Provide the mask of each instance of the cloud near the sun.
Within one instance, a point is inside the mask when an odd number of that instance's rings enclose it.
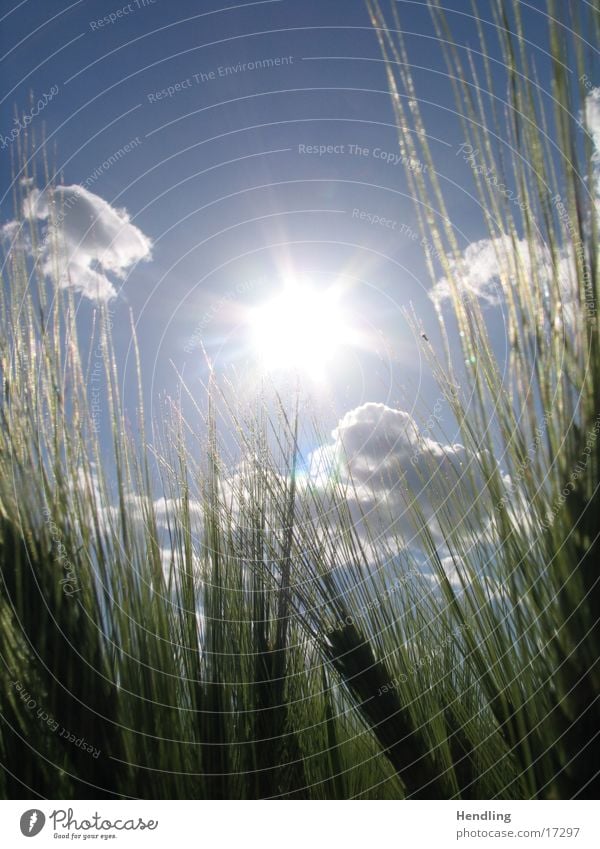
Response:
[[[106,200],[78,185],[56,187],[42,191],[32,187],[24,200],[23,213],[26,218],[38,219],[42,225],[42,241],[39,259],[46,274],[55,277],[60,286],[74,289],[91,299],[105,301],[114,297],[117,292],[116,286],[136,263],[151,258],[152,241],[131,221],[126,209],[112,207]],[[14,221],[4,226],[4,232],[8,235],[15,230]]]
[[[486,238],[470,243],[463,251],[460,257],[449,261],[450,272],[462,291],[471,295],[490,305],[501,304],[506,291],[518,277],[530,279],[535,270],[541,281],[549,284],[553,277],[559,281],[563,306],[568,317],[570,304],[574,301],[576,284],[575,259],[572,245],[566,242],[555,260],[556,268],[552,266],[553,259],[549,247],[541,241],[514,238],[506,234],[493,238]],[[600,215],[600,87],[591,90],[586,99],[582,117],[592,142],[592,190],[597,210]],[[451,295],[450,283],[446,277],[441,277],[430,292],[431,299],[438,304],[450,299]]]

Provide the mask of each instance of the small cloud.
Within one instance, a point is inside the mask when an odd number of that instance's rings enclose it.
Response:
[[[23,202],[23,216],[43,222],[42,240],[38,255],[45,273],[54,278],[64,288],[71,288],[94,300],[106,301],[116,296],[115,282],[123,279],[134,264],[151,258],[151,240],[132,223],[126,210],[114,207],[97,195],[78,185],[55,187],[41,191],[32,186]],[[15,222],[9,222],[2,227],[5,237],[14,232]]]
[[[451,260],[449,264],[453,277],[458,280],[461,290],[491,305],[496,305],[502,302],[504,290],[520,275],[531,276],[533,261],[537,269],[544,268],[549,275],[551,268],[551,256],[547,247],[540,245],[531,245],[526,239],[512,239],[508,234],[493,239],[487,238],[470,243],[463,252],[459,260]],[[430,294],[431,299],[438,304],[451,297],[451,288],[447,277],[442,277],[435,285]]]
[[[9,243],[13,243],[18,237],[21,226],[17,220],[10,220],[2,225],[0,228],[0,234],[3,240]]]
[[[594,151],[592,155],[594,188],[595,188],[596,207],[600,215],[600,87],[596,87],[587,95],[585,103],[585,122],[588,130],[591,136],[594,147]]]
[[[364,517],[372,527],[378,526],[383,536],[391,535],[403,539],[408,546],[416,541],[416,535],[411,506],[417,507],[436,536],[443,536],[442,528],[460,530],[478,499],[486,497],[477,455],[460,444],[446,444],[430,438],[421,432],[415,420],[408,412],[391,408],[383,404],[367,403],[344,414],[333,433],[333,443],[318,449],[312,457],[313,484],[325,490],[328,478],[348,485],[343,489],[352,514],[358,523]],[[328,477],[327,466],[332,470]]]
[[[586,98],[585,105],[585,113],[586,123],[596,149],[596,159],[600,158],[600,86],[592,89]]]

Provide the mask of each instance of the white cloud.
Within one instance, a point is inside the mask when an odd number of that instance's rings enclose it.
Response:
[[[464,250],[459,260],[450,260],[450,268],[462,291],[470,294],[491,305],[502,304],[505,291],[519,275],[527,279],[536,271],[543,283],[549,284],[552,278],[552,257],[548,246],[540,242],[530,243],[525,239],[514,239],[504,235],[493,239],[486,238],[470,243]],[[583,118],[593,141],[594,150],[592,155],[594,188],[596,204],[600,208],[600,86],[591,90],[586,98]],[[567,314],[575,296],[575,260],[572,244],[565,244],[557,259],[555,273],[560,285],[564,308]],[[435,285],[430,294],[431,299],[438,304],[450,298],[451,292],[449,280],[443,276]]]
[[[592,138],[594,149],[592,160],[594,167],[594,173],[593,178],[595,182],[596,205],[600,213],[600,105],[600,87],[595,87],[589,94],[586,99],[585,106],[585,120],[587,128]]]
[[[11,242],[15,241],[18,237],[20,228],[20,223],[15,220],[10,220],[2,225],[0,228],[0,234],[7,242]]]
[[[600,87],[595,87],[586,98],[585,109],[586,122],[594,143],[596,150],[596,158],[600,157]]]
[[[56,187],[42,191],[32,187],[24,200],[23,212],[25,216],[38,219],[42,224],[42,241],[40,257],[45,273],[56,278],[62,287],[75,289],[91,299],[104,301],[116,296],[115,282],[124,278],[128,270],[136,263],[151,258],[151,241],[139,228],[132,224],[126,210],[115,208],[99,196],[78,185]],[[13,221],[4,226],[10,228]]]
[[[451,260],[450,267],[454,277],[460,282],[461,289],[491,305],[496,305],[502,302],[505,289],[513,284],[519,275],[529,278],[532,273],[532,265],[549,280],[551,275],[551,253],[545,245],[531,245],[524,239],[511,240],[511,236],[506,235],[493,239],[487,238],[468,244],[459,261]],[[444,277],[437,282],[430,294],[432,300],[439,303],[450,298],[451,291],[449,281]]]

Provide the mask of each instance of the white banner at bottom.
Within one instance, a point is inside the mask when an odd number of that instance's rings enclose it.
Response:
[[[0,845],[5,849],[14,847],[77,844],[173,847],[183,845],[252,849],[361,849],[378,846],[461,847],[561,847],[565,849],[598,849],[600,842],[597,803],[588,801],[492,801],[470,802],[434,801],[195,801],[11,800],[0,802]]]

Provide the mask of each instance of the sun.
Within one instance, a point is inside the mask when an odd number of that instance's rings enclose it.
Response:
[[[288,280],[279,293],[270,300],[250,311],[249,318],[250,343],[254,353],[263,369],[267,371],[293,370],[307,374],[314,378],[322,377],[325,369],[344,345],[350,342],[351,330],[343,311],[339,288],[318,289],[308,284]]]

